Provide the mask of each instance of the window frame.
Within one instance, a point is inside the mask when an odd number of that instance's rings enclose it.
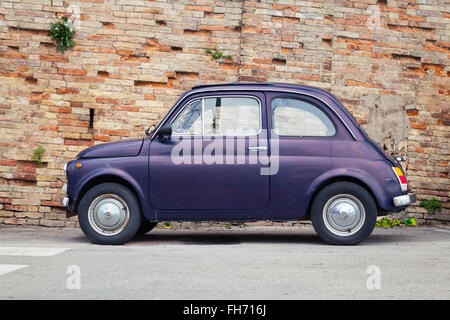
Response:
[[[301,95],[283,94],[275,95],[270,99],[268,105],[268,113],[270,117],[270,121],[268,123],[270,127],[271,134],[281,138],[295,138],[299,139],[304,138],[309,138],[328,139],[336,137],[338,134],[338,126],[333,118],[321,104],[312,97],[305,97]],[[334,135],[326,136],[309,136],[303,135],[305,136],[295,135],[278,135],[274,130],[274,121],[272,105],[273,100],[281,98],[296,100],[308,103],[317,108],[324,113],[325,116],[329,119],[335,130]]]
[[[199,100],[200,100],[204,99],[200,97],[201,98],[194,98],[186,102],[174,116],[170,121],[168,121],[171,126],[173,126],[173,124],[183,113],[186,108],[187,108],[193,103]],[[203,116],[204,106],[202,101],[201,112],[201,130],[202,132],[200,134],[178,133],[172,132],[172,136],[194,136],[198,137],[203,135],[203,134]]]
[[[216,95],[195,97],[187,101],[173,116],[168,122],[172,126],[174,122],[178,119],[186,108],[192,103],[198,100],[202,100],[201,106],[202,110],[201,114],[202,128],[202,132],[199,134],[195,134],[181,133],[183,134],[172,133],[172,136],[183,137],[183,136],[194,137],[249,137],[256,137],[260,135],[262,131],[263,127],[263,107],[261,99],[257,96],[245,94],[241,95],[237,94],[230,95]],[[204,100],[212,98],[248,98],[256,100],[258,102],[259,110],[259,131],[253,135],[242,134],[236,135],[204,135]]]

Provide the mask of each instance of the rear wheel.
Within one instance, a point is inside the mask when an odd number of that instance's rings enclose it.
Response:
[[[114,183],[103,183],[91,188],[83,197],[80,202],[78,210],[79,221],[81,229],[92,242],[101,244],[114,245],[122,244],[130,240],[136,233],[141,223],[141,215],[139,203],[134,193],[126,187],[120,184]]]
[[[337,182],[327,186],[318,193],[313,202],[311,210],[311,218],[314,229],[324,241],[331,244],[346,245],[351,245],[359,243],[368,237],[373,230],[375,226],[377,215],[377,208],[375,202],[369,192],[364,188],[357,184],[349,182]]]

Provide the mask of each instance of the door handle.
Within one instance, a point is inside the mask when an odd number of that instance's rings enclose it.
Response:
[[[266,151],[269,149],[265,146],[254,146],[252,147],[248,147],[248,150],[251,151]]]

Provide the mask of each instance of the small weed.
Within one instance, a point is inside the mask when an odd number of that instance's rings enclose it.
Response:
[[[442,203],[437,200],[437,198],[434,198],[430,200],[421,200],[420,202],[420,206],[426,209],[429,214],[433,214],[437,211],[439,211],[439,213],[442,209]]]
[[[216,48],[212,49],[214,50],[208,49],[207,48],[206,53],[212,56],[215,60],[222,59],[232,59],[232,57],[230,55],[224,56],[223,53]]]
[[[164,222],[163,224],[163,228],[168,229],[172,228],[171,223],[169,222]]]
[[[376,223],[376,227],[389,228],[399,226],[403,227],[404,226],[417,226],[417,223],[414,217],[410,217],[412,218],[407,218],[403,220],[399,220],[390,218],[383,218],[377,221]]]
[[[243,27],[242,21],[240,21],[239,24],[234,27],[234,30],[237,32],[241,32]]]
[[[42,157],[45,152],[45,149],[41,146],[38,147],[38,148],[33,151],[33,155],[31,159],[36,161],[39,166],[43,166]]]
[[[225,225],[227,229],[230,229],[232,226],[232,224],[230,223],[226,223]]]

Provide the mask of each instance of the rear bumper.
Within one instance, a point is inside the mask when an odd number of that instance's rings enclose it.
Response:
[[[416,202],[416,194],[412,193],[409,193],[404,195],[398,196],[393,198],[393,202],[396,207],[403,207],[415,202]]]

